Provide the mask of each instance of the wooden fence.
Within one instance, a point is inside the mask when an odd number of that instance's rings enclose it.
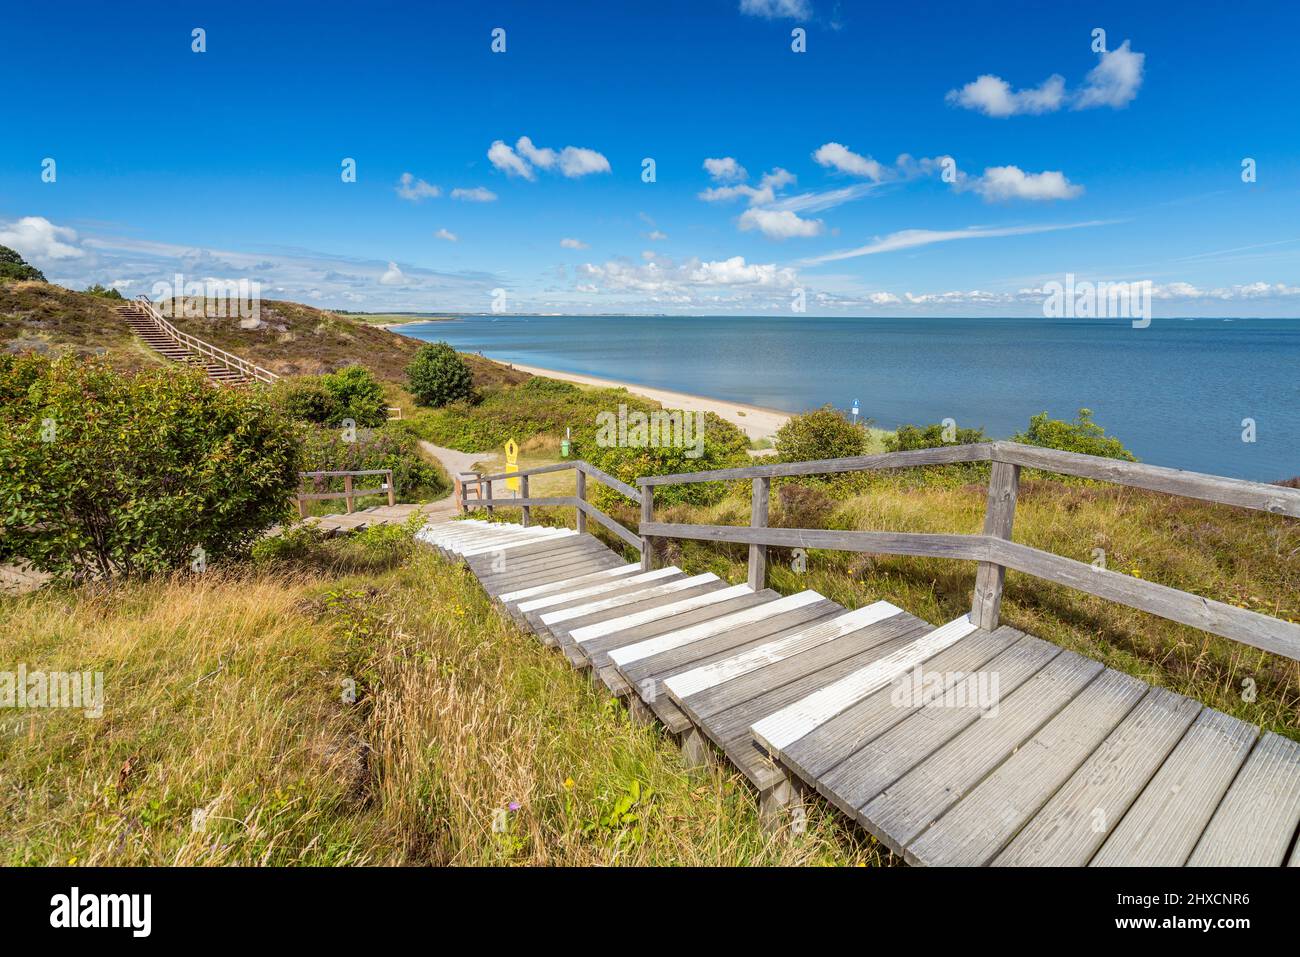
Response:
[[[311,480],[313,488],[322,479],[328,479],[340,477],[344,478],[344,489],[340,491],[316,492],[307,492],[300,489],[297,498],[299,516],[305,518],[307,513],[307,502],[318,500],[334,500],[342,498],[346,500],[346,509],[349,514],[354,511],[356,498],[361,496],[387,493],[389,506],[396,505],[396,492],[392,470],[323,471],[303,472],[299,473],[302,480]],[[354,488],[354,478],[381,474],[386,478],[380,486],[373,488]]]
[[[1012,541],[1015,507],[1021,468],[1032,468],[1293,517],[1300,517],[1300,489],[1296,489],[999,441],[987,443],[807,462],[777,464],[640,478],[642,567],[652,568],[655,539],[671,538],[748,544],[749,550],[748,584],[757,591],[766,585],[767,547],[796,547],[961,559],[978,562],[971,615],[976,625],[990,630],[998,626],[1006,569],[1028,574],[1300,661],[1300,625],[1060,556]],[[980,535],[770,528],[767,523],[772,478],[988,461],[992,464],[984,525]],[[748,527],[660,523],[653,520],[654,487],[689,482],[752,481],[751,521]]]
[[[193,352],[247,377],[268,384],[273,384],[280,378],[277,374],[180,330],[166,319],[146,296],[140,296],[133,302],[143,310],[158,329]]]

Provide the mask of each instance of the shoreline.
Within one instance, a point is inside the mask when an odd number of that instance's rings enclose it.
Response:
[[[590,386],[626,389],[630,393],[660,402],[665,408],[692,411],[712,412],[741,429],[753,440],[769,439],[791,418],[791,414],[773,409],[641,385],[634,383],[516,363],[509,363],[484,354],[485,358],[527,373]]]

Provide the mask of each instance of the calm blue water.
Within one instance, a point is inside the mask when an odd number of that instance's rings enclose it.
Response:
[[[845,410],[858,398],[862,413],[884,428],[954,419],[963,427],[982,427],[993,437],[1007,437],[1026,426],[1032,414],[1046,410],[1055,418],[1072,418],[1079,407],[1093,408],[1096,420],[1146,462],[1268,482],[1300,474],[1300,319],[1155,319],[1147,329],[1134,329],[1127,320],[778,318],[742,317],[485,317],[403,326],[402,333],[420,339],[448,341],[460,351],[481,351],[490,358],[597,376],[796,412],[829,402]],[[1248,416],[1257,422],[1257,442],[1243,443],[1241,421]]]

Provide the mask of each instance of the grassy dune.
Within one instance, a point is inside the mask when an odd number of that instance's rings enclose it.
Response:
[[[0,864],[740,864],[873,863],[883,858],[871,841],[815,808],[801,840],[761,833],[754,796],[739,776],[726,770],[686,773],[677,746],[654,729],[633,725],[621,704],[596,692],[557,655],[501,618],[467,574],[388,529],[329,543],[269,568],[127,585],[100,592],[48,591],[0,602],[0,662],[27,662],[31,668],[104,670],[106,713],[97,721],[76,712],[6,712],[0,742]],[[344,681],[356,683],[356,704],[344,701]]]

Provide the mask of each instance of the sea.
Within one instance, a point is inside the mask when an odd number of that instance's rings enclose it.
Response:
[[[1126,319],[749,317],[588,315],[580,316],[485,315],[404,325],[399,332],[503,361],[618,380],[795,413],[828,404],[848,412],[854,405],[879,428],[954,420],[959,427],[981,427],[993,438],[1008,438],[1027,427],[1036,412],[1071,420],[1082,407],[1145,463],[1270,482],[1300,475],[1300,318],[1154,319],[1143,329]]]

